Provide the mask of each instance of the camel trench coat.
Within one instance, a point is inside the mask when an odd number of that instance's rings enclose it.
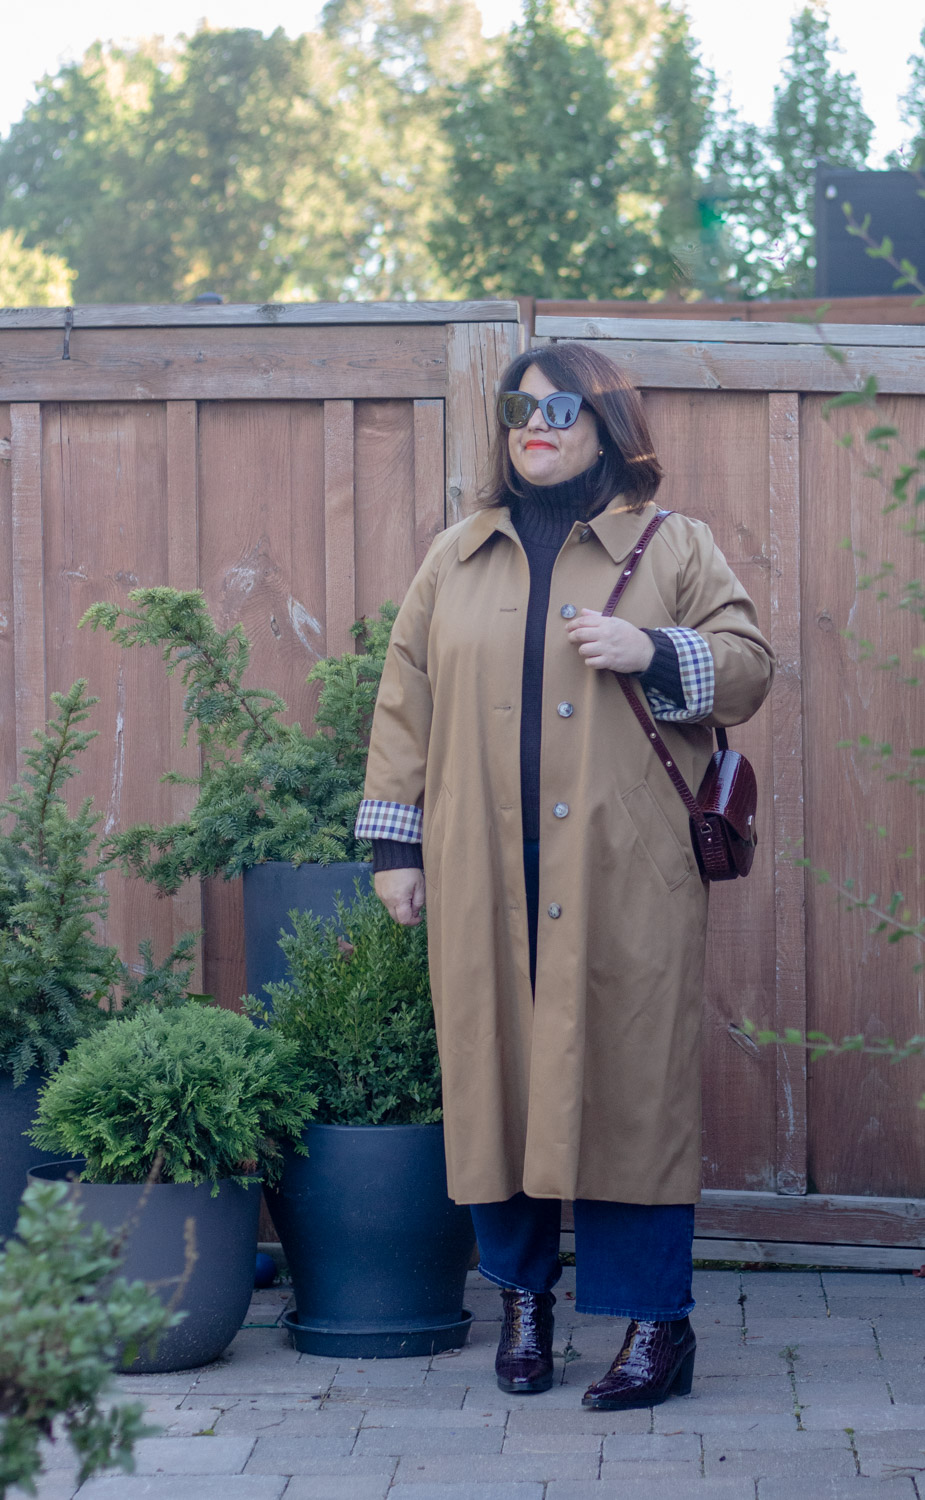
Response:
[[[692,851],[686,810],[610,672],[588,668],[565,634],[562,607],[602,609],[625,559],[655,511],[627,512],[618,500],[586,526],[575,524],[554,564],[545,642],[542,718],[538,953],[535,998],[530,983],[519,777],[520,698],[529,575],[527,560],[506,508],[481,511],[438,536],[416,576],[395,623],[374,717],[364,797],[421,808],[430,964],[443,1082],[449,1194],[462,1203],[504,1200],[520,1190],[538,1198],[585,1198],[655,1204],[696,1202],[701,1170],[700,1040],[707,897]],[[707,723],[659,726],[687,782],[696,791],[713,750],[710,725],[734,725],[752,716],[769,690],[774,662],[749,599],[703,524],[675,513],[656,532],[617,610],[637,626],[695,628],[709,645],[715,668],[715,705]]]

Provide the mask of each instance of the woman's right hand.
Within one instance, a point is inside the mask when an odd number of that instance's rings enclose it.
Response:
[[[419,926],[425,899],[425,884],[423,870],[414,867],[380,871],[374,875],[374,886],[376,894],[386,907],[391,917],[400,925]]]

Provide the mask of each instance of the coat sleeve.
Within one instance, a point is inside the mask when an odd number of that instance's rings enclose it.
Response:
[[[434,544],[411,585],[393,626],[374,712],[363,801],[357,823],[357,836],[419,842],[421,835],[425,778],[432,714],[432,693],[427,671],[428,647],[439,565],[446,548],[446,532]]]
[[[705,523],[687,522],[689,544],[679,549],[678,606],[677,624],[683,628],[695,630],[708,645],[715,671],[712,710],[703,720],[708,725],[727,726],[744,722],[756,712],[770,690],[775,664],[772,650],[759,628],[754,604],[734,574]]]

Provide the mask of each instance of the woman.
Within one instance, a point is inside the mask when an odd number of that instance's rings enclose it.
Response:
[[[503,1391],[530,1394],[550,1387],[561,1199],[574,1199],[578,1311],[631,1319],[624,1344],[609,1372],[586,1392],[583,1405],[608,1410],[652,1404],[690,1389],[696,1340],[690,1327],[693,1214],[700,1187],[700,1011],[707,900],[690,844],[687,811],[611,673],[634,679],[690,787],[698,788],[712,751],[712,726],[741,723],[756,711],[771,685],[772,658],[746,594],[702,523],[672,513],[655,533],[612,619],[598,613],[652,516],[661,474],[638,395],[611,360],[580,344],[558,344],[520,355],[503,375],[490,490],[484,508],[436,538],[396,619],[376,709],[358,835],[373,838],[376,890],[397,922],[416,924],[427,896],[430,967],[443,1076],[448,1183],[452,1198],[471,1205],[484,1275],[501,1286],[504,1314],[496,1370]]]

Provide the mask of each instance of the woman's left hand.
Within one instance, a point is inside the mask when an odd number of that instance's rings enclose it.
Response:
[[[569,639],[578,649],[586,664],[599,670],[610,670],[622,673],[637,673],[645,671],[651,663],[655,648],[650,637],[626,620],[602,615],[597,611],[582,609],[565,627]]]

